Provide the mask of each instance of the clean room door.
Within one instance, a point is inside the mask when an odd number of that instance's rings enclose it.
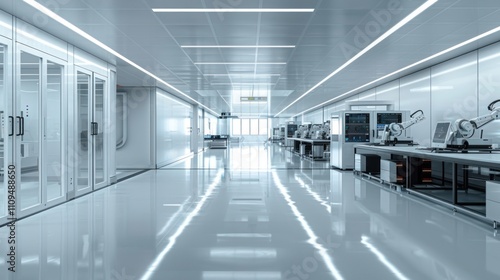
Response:
[[[77,94],[77,109],[78,121],[77,137],[78,161],[76,173],[77,179],[76,197],[83,194],[102,187],[106,185],[105,150],[104,103],[104,99],[106,88],[106,78],[81,68],[77,68],[76,78]]]
[[[12,106],[8,105],[12,103],[12,75],[8,75],[11,71],[11,64],[7,63],[11,49],[11,45],[5,40],[0,37],[0,175],[0,224],[4,224],[8,222],[7,218],[9,213],[7,208],[8,202],[9,165],[12,163],[12,140],[14,136],[12,131],[13,127]]]
[[[17,57],[18,62],[17,73],[16,107],[15,118],[15,164],[17,171],[18,182],[17,185],[17,195],[21,212],[33,212],[40,210],[42,201],[42,190],[40,182],[41,172],[40,155],[40,129],[41,125],[40,114],[40,109],[42,85],[42,58],[21,50]]]
[[[39,51],[18,44],[18,50],[16,56],[16,91],[14,103],[15,109],[11,118],[14,122],[14,129],[12,129],[14,140],[14,163],[16,167],[17,181],[17,193],[19,217],[28,215],[61,202],[65,200],[66,190],[64,184],[63,169],[63,109],[64,67],[64,62]]]
[[[93,134],[91,139],[93,150],[93,181],[95,189],[103,187],[106,185],[105,152],[105,129],[104,122],[105,124],[104,100],[105,92],[107,87],[105,78],[94,74],[94,79],[93,83],[94,87],[92,114],[93,118],[92,127],[93,125]]]
[[[92,94],[91,89],[92,73],[82,69],[78,69],[76,76],[77,113],[76,111],[77,119],[77,133],[76,137],[77,141],[76,146],[77,156],[76,173],[76,196],[92,191],[91,176],[91,151],[89,151],[90,141],[90,132],[89,134],[91,116],[90,107],[90,99]]]

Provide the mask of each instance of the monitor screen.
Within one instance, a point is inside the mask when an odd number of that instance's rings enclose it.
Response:
[[[345,137],[345,143],[352,142],[370,142],[370,113],[345,113],[345,125],[344,129]]]
[[[446,141],[448,134],[449,136],[451,126],[451,122],[446,121],[442,121],[437,123],[435,128],[433,137],[432,142],[432,147],[441,148],[446,148]]]
[[[397,113],[391,112],[393,113],[377,113],[377,127],[376,125],[377,133],[377,138],[381,138],[383,134],[385,126],[390,124],[393,123],[401,123],[402,121],[402,113]]]

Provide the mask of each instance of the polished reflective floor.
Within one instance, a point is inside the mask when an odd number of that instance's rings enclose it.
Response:
[[[227,150],[210,150],[160,170],[146,172],[112,186],[17,222],[14,233],[16,248],[16,273],[8,272],[10,227],[0,227],[0,279],[93,279],[130,280],[161,279],[263,279],[500,279],[500,236],[489,226],[408,195],[383,188],[345,172],[328,169],[328,163],[304,160],[275,145],[267,147],[260,145],[234,146]]]

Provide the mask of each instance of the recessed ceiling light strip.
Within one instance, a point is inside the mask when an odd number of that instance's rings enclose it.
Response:
[[[293,45],[259,45],[261,46],[253,45],[181,45],[181,48],[295,48],[295,46]]]
[[[393,72],[356,88],[315,106],[293,116],[297,116],[305,113],[325,105],[331,103],[348,95],[352,93],[362,89],[395,75],[424,63],[457,49],[465,46],[479,40],[495,33],[500,32],[500,26],[497,27],[479,35],[456,45],[437,53],[419,61],[407,66]]]
[[[256,62],[258,63],[252,62],[196,62],[193,64],[198,65],[286,65],[286,62]]]
[[[299,97],[288,105],[278,113],[274,116],[276,117],[282,113],[308,94],[310,93],[344,69],[355,61],[374,47],[391,35],[406,24],[416,17],[438,1],[439,0],[429,0],[426,2],[411,13],[379,37],[358,53],[334,71],[322,80]]]
[[[24,2],[48,16],[54,20],[60,23],[81,36],[115,56],[129,64],[144,73],[150,76],[159,82],[163,84],[169,88],[175,91],[193,102],[206,109],[216,116],[218,113],[207,107],[196,100],[175,87],[171,85],[152,73],[148,71],[111,48],[82,30],[66,20],[49,9],[34,0],[23,0]]]
[[[282,74],[260,74],[242,73],[231,73],[227,74],[203,74],[204,76],[223,77],[231,76],[244,77],[266,77],[275,76],[279,76]]]
[[[230,13],[228,12],[235,13],[310,13],[314,12],[314,9],[298,9],[278,8],[274,9],[258,8],[251,8],[247,9],[243,8],[152,8],[153,12],[160,13]]]

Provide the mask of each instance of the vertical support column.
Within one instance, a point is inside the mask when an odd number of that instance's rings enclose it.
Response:
[[[467,194],[468,191],[468,187],[469,173],[469,167],[468,165],[464,165],[463,170],[463,188]]]
[[[452,202],[455,206],[458,202],[458,193],[457,189],[458,173],[458,168],[456,163],[452,163]]]
[[[199,106],[197,105],[193,105],[193,114],[191,126],[191,141],[192,145],[191,149],[193,153],[198,153],[199,149],[199,129],[198,131],[199,125]]]
[[[412,162],[412,158],[408,156],[406,156],[406,184],[405,184],[407,189],[411,188],[411,187],[413,180],[413,175]]]

